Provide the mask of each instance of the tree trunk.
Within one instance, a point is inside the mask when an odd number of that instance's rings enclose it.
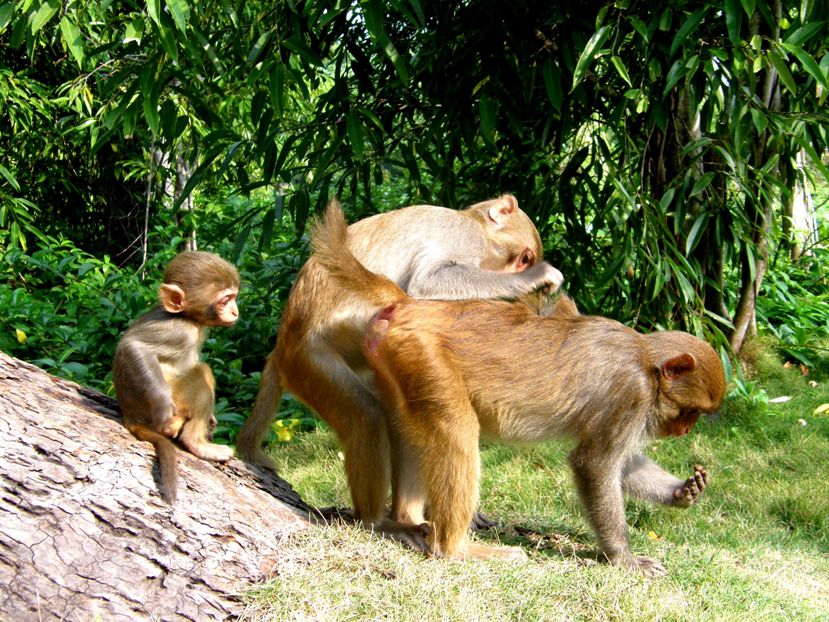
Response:
[[[35,367],[0,353],[0,585],[0,620],[137,620],[194,621],[235,619],[244,611],[240,594],[252,584],[267,578],[278,553],[279,542],[290,532],[307,526],[312,511],[283,479],[234,459],[225,466],[204,462],[183,451],[179,453],[179,496],[177,506],[169,507],[159,496],[157,465],[152,445],[135,440],[120,424],[115,401],[95,391],[49,375]]]

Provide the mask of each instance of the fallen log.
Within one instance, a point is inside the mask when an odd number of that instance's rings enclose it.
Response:
[[[0,353],[0,616],[1,620],[136,620],[195,621],[235,619],[245,609],[241,594],[251,585],[267,578],[276,558],[280,539],[290,532],[306,527],[313,512],[286,482],[267,471],[234,459],[224,466],[205,462],[179,451],[179,499],[173,508],[160,498],[157,467],[152,445],[135,440],[121,425],[116,402],[101,393],[49,375],[38,368]]]

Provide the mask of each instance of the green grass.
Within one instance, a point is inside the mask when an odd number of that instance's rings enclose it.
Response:
[[[664,467],[681,477],[697,463],[707,466],[713,478],[700,503],[689,510],[674,510],[631,501],[626,504],[633,552],[662,559],[670,576],[650,580],[596,561],[594,538],[581,513],[564,459],[568,447],[554,443],[520,449],[489,445],[483,449],[482,511],[499,523],[496,529],[478,533],[474,538],[523,546],[531,558],[527,563],[463,562],[429,559],[350,526],[314,527],[286,538],[273,580],[248,595],[247,620],[375,620],[429,622],[437,620],[603,620],[752,621],[829,620],[829,414],[813,415],[816,406],[829,401],[829,375],[803,376],[799,369],[785,369],[777,360],[758,349],[753,361],[753,391],[731,394],[719,416],[703,419],[688,437],[654,443],[647,453]],[[328,430],[318,430],[273,450],[284,476],[312,505],[350,505],[336,439]],[[786,404],[767,403],[766,397],[793,396]]]

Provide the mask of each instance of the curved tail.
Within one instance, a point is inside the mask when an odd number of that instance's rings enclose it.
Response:
[[[166,437],[141,425],[128,425],[128,429],[137,439],[148,442],[154,445],[159,464],[160,475],[162,490],[162,497],[171,505],[175,504],[177,496],[177,466],[176,448],[172,441]]]
[[[352,293],[361,296],[372,304],[382,307],[407,297],[406,293],[396,284],[385,276],[370,271],[359,262],[347,246],[347,224],[338,199],[332,199],[328,204],[324,217],[315,221],[311,234],[311,243],[316,261],[335,279]]]

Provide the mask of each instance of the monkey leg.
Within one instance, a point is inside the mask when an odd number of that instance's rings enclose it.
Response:
[[[233,449],[229,446],[214,444],[209,440],[212,435],[212,428],[211,424],[213,417],[215,381],[211,369],[205,364],[199,364],[177,381],[173,394],[177,402],[177,408],[186,408],[191,418],[184,424],[179,438],[184,447],[192,454],[202,459],[223,462],[233,457]]]
[[[392,445],[391,455],[392,459],[392,507],[391,516],[393,520],[405,524],[412,524],[419,525],[429,520],[429,512],[425,505],[427,491],[420,476],[417,459],[412,455],[411,450],[405,447],[394,430],[395,426],[390,424],[390,437]],[[492,528],[496,523],[477,510],[473,516],[470,526],[472,530],[482,530]]]
[[[624,492],[639,499],[668,506],[687,507],[691,505],[701,493],[707,482],[707,473],[700,467],[700,473],[695,466],[695,475],[684,481],[677,478],[665,471],[652,461],[643,455],[637,454],[632,456],[626,461],[623,472],[623,488]]]
[[[583,505],[597,538],[601,551],[611,564],[638,569],[648,576],[655,576],[668,574],[661,563],[651,558],[634,556],[629,548],[628,528],[624,512],[624,502],[622,490],[622,458],[608,452],[605,446],[583,442],[571,452],[569,459],[574,475],[577,489]]]
[[[392,507],[391,516],[393,520],[406,524],[421,524],[425,522],[424,510],[427,492],[419,470],[419,463],[410,446],[403,441],[395,425],[389,425],[390,438],[392,447],[391,452],[392,476]]]
[[[319,343],[306,343],[305,350],[292,349],[280,358],[281,368],[290,391],[313,409],[337,434],[343,449],[346,474],[351,493],[355,516],[366,526],[382,533],[386,527],[393,531],[391,523],[384,523],[391,476],[389,435],[386,416],[376,396],[339,354]]]
[[[282,393],[277,351],[275,348],[269,356],[261,375],[260,386],[251,414],[243,425],[237,438],[237,452],[251,462],[270,469],[276,472],[276,463],[266,453],[262,447],[263,440],[277,413],[277,406]]]
[[[389,404],[393,428],[402,450],[400,455],[408,458],[399,476],[401,480],[408,478],[407,486],[401,486],[400,496],[420,494],[420,488],[425,488],[428,510],[434,532],[430,539],[430,552],[438,556],[481,559],[489,558],[520,559],[526,557],[521,549],[468,543],[467,533],[478,503],[480,462],[479,453],[479,422],[460,373],[447,358],[440,344],[403,332],[403,340],[397,340],[393,331],[371,352],[380,389]]]

